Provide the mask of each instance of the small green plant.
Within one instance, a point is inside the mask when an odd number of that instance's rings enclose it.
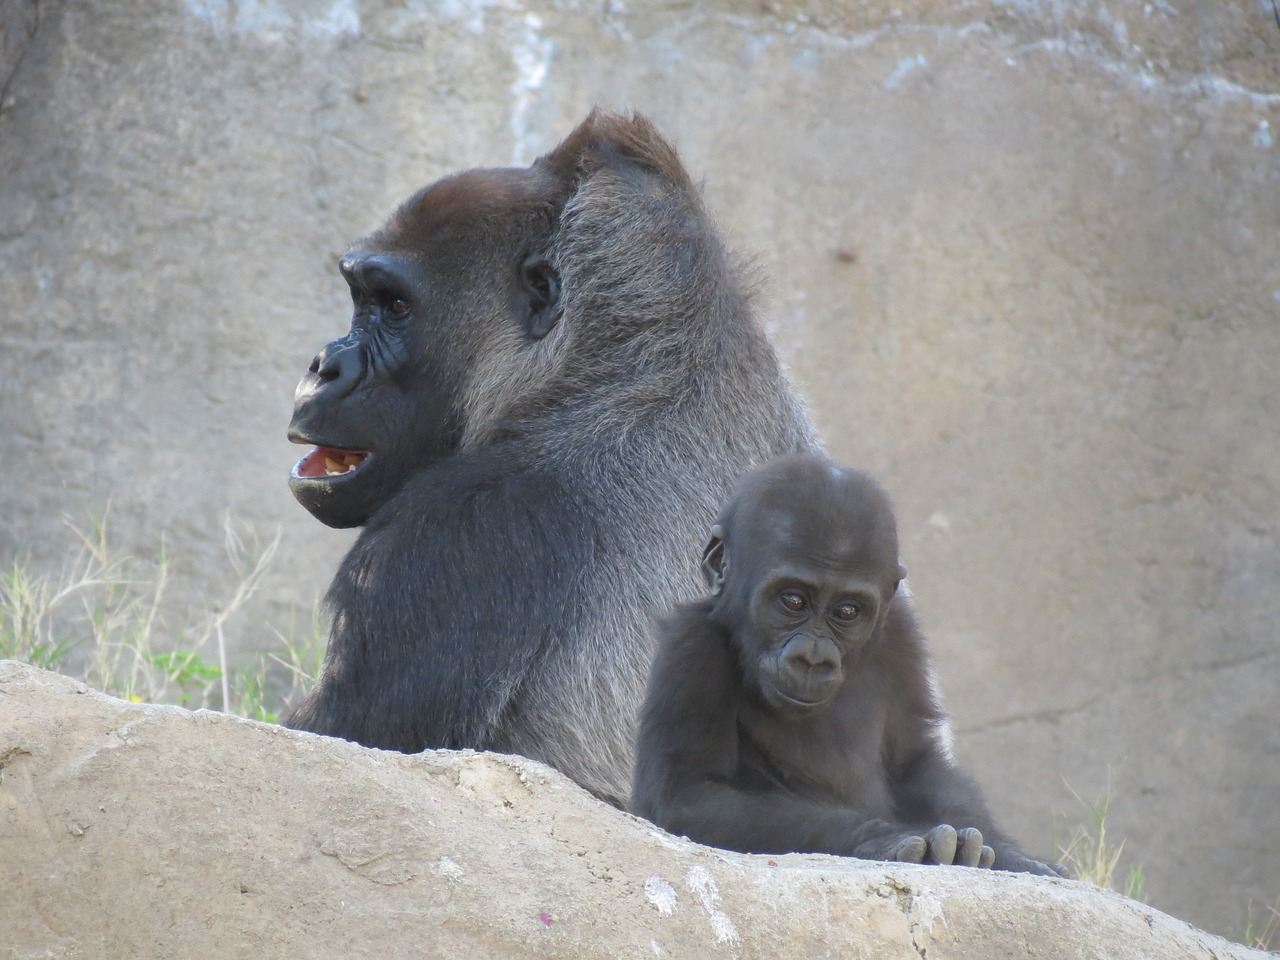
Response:
[[[1115,890],[1133,899],[1143,900],[1145,880],[1142,865],[1131,864],[1122,884],[1117,882],[1116,872],[1125,844],[1124,839],[1116,843],[1107,836],[1107,821],[1114,797],[1113,772],[1109,770],[1105,789],[1102,795],[1093,802],[1086,801],[1068,784],[1068,789],[1088,813],[1087,822],[1076,826],[1065,843],[1057,843],[1057,859],[1072,869],[1078,878],[1104,888]]]
[[[224,674],[221,668],[205,661],[198,650],[187,649],[149,655],[150,662],[160,670],[166,686],[176,686],[179,691],[179,703],[185,707],[195,703],[203,704],[208,701],[215,684],[223,678]]]

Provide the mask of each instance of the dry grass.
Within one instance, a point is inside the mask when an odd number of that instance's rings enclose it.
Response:
[[[247,665],[233,665],[228,660],[227,626],[258,590],[277,549],[279,533],[268,543],[245,542],[228,519],[224,524],[225,547],[236,582],[229,596],[191,624],[173,629],[164,620],[169,563],[164,542],[149,561],[117,552],[111,545],[105,513],[83,529],[73,526],[81,547],[70,567],[56,575],[35,573],[23,562],[13,561],[0,576],[0,658],[18,659],[48,669],[66,671],[74,661],[79,666],[74,672],[90,686],[134,702],[170,702],[193,708],[210,707],[274,722],[281,708],[315,679],[324,642],[323,626],[313,622],[310,636],[297,644],[280,636],[284,656],[262,655]]]
[[[1086,800],[1068,784],[1068,788],[1085,811],[1085,820],[1074,827],[1065,843],[1057,844],[1057,859],[1072,869],[1077,878],[1103,888],[1114,890],[1137,900],[1144,900],[1144,874],[1141,864],[1131,864],[1121,884],[1115,875],[1126,843],[1123,839],[1117,842],[1107,836],[1107,821],[1114,797],[1113,772],[1109,771],[1104,792],[1098,799],[1092,802]]]
[[[1276,952],[1280,947],[1280,898],[1274,904],[1263,907],[1261,911],[1255,912],[1255,904],[1251,903],[1247,910],[1246,927],[1243,942],[1256,949],[1272,952]]]

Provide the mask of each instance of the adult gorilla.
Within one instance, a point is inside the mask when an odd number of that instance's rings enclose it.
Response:
[[[743,272],[728,255],[675,152],[646,119],[593,112],[562,144],[526,169],[478,169],[447,177],[413,196],[339,263],[355,304],[350,333],[324,347],[298,388],[290,440],[315,446],[291,474],[293,494],[320,520],[332,526],[365,526],[341,564],[326,599],[333,622],[322,677],[285,722],[294,727],[400,751],[468,747],[518,753],[548,762],[602,797],[622,804],[628,795],[636,714],[650,666],[653,616],[697,594],[697,559],[705,530],[742,473],[776,454],[813,447],[813,434],[753,316]]]

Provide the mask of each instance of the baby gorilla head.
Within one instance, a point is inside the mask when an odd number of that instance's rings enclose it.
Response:
[[[715,601],[711,617],[732,636],[748,691],[775,712],[796,716],[825,709],[844,682],[846,666],[875,639],[905,570],[899,565],[896,526],[888,497],[869,476],[838,467],[819,457],[795,456],[774,461],[744,481],[714,527],[701,567]]]

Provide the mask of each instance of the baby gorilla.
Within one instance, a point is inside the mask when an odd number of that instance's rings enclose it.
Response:
[[[714,846],[752,853],[820,852],[872,859],[964,865],[1065,877],[1065,867],[1028,857],[996,829],[977,786],[952,760],[948,721],[938,699],[924,641],[901,583],[896,526],[889,500],[873,480],[816,456],[793,456],[771,462],[745,479],[714,526],[702,567],[712,596],[680,608],[662,631],[641,715],[632,803],[635,812],[664,828]]]

